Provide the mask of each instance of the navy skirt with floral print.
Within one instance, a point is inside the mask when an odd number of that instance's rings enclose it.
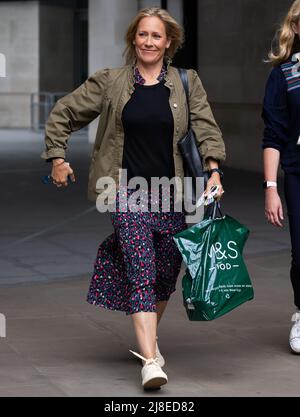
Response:
[[[128,199],[135,190],[121,187],[116,194],[116,209],[110,213],[111,221],[115,231],[105,239],[99,246],[94,266],[94,270],[88,294],[87,301],[91,304],[113,310],[124,311],[127,315],[142,312],[156,312],[156,302],[161,301],[167,301],[176,288],[176,283],[181,267],[182,257],[172,237],[177,233],[187,228],[184,213],[174,211],[174,192],[171,187],[169,211],[162,210],[163,197],[161,192],[155,192],[150,191],[139,199],[139,209],[133,212],[129,209],[124,212],[120,209],[120,197]],[[160,207],[154,211],[141,211],[147,203],[150,210],[150,197],[152,202],[156,203]]]

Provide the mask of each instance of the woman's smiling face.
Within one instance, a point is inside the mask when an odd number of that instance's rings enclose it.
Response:
[[[161,19],[153,16],[154,17],[144,17],[139,23],[135,37],[135,41],[134,41],[136,53],[137,60],[144,64],[155,64],[163,60],[165,54],[165,50],[170,47],[171,41],[167,37],[165,25]]]

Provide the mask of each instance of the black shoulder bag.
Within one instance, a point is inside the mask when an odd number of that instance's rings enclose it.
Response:
[[[183,159],[184,173],[185,177],[192,177],[192,200],[193,204],[196,204],[196,178],[199,177],[205,178],[204,179],[205,186],[208,179],[208,173],[203,170],[203,166],[202,157],[199,152],[196,140],[195,135],[191,127],[190,115],[189,94],[189,89],[187,71],[186,69],[177,68],[185,90],[189,118],[188,123],[188,131],[186,135],[178,141],[178,147],[181,153]]]

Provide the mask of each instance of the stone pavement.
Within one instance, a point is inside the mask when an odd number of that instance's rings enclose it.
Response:
[[[255,300],[245,304],[229,314],[212,322],[189,322],[182,304],[180,279],[185,270],[183,265],[176,292],[170,302],[159,331],[159,346],[167,361],[165,368],[170,382],[157,393],[144,393],[140,386],[140,363],[127,350],[136,349],[131,319],[121,313],[108,311],[90,305],[85,301],[98,245],[112,230],[108,215],[98,213],[86,196],[89,155],[90,150],[84,132],[71,137],[68,158],[77,175],[77,183],[63,190],[42,183],[40,178],[48,173],[48,165],[39,156],[43,148],[43,136],[24,131],[0,131],[0,184],[1,188],[0,247],[0,313],[5,314],[7,322],[7,338],[0,338],[0,396],[149,396],[153,397],[224,396],[299,396],[299,356],[290,353],[288,343],[291,315],[294,311],[292,292],[289,280],[290,244],[286,220],[284,230],[274,229],[266,223],[263,214],[263,194],[260,175],[225,169],[223,210],[249,227],[251,234],[245,249],[245,258],[255,289]]]

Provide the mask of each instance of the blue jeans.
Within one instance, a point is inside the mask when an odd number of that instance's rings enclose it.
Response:
[[[291,265],[290,276],[294,292],[294,301],[296,306],[300,311],[300,174],[285,174],[284,182],[285,196],[286,201],[287,205],[290,229],[291,242],[292,248],[292,260]]]

